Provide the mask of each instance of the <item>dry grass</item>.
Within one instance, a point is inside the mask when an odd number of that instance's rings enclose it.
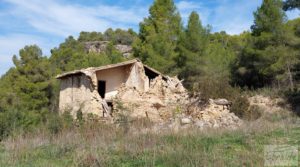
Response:
[[[150,125],[141,122],[122,126],[118,128],[112,125],[105,125],[97,123],[89,124],[84,124],[79,127],[68,129],[63,129],[59,134],[52,134],[47,130],[42,128],[33,133],[13,136],[3,141],[0,146],[0,166],[173,166],[263,166],[263,147],[267,144],[291,144],[298,145],[300,136],[299,119],[288,115],[279,114],[277,115],[267,115],[260,119],[254,122],[248,122],[240,128],[235,130],[213,129],[200,130],[194,129],[180,131],[176,133],[171,131],[167,132],[158,132],[144,131],[142,127]]]

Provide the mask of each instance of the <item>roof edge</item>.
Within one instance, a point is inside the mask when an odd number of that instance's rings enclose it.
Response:
[[[60,79],[66,77],[70,75],[74,75],[82,73],[84,74],[88,71],[89,72],[94,72],[98,71],[103,70],[114,68],[127,65],[132,64],[137,62],[141,62],[141,60],[137,58],[130,60],[114,64],[110,64],[98,67],[91,67],[79,70],[76,70],[63,73],[56,76],[56,79]]]

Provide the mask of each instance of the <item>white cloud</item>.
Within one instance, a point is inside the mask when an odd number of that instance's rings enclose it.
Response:
[[[202,23],[207,24],[208,20],[208,17],[211,12],[208,8],[204,7],[204,5],[200,2],[183,1],[179,1],[176,5],[180,13],[183,20],[184,24],[187,24],[188,18],[192,11],[197,11],[200,16]]]
[[[127,9],[117,6],[109,6],[100,4],[100,5],[89,7],[73,4],[74,5],[60,3],[55,0],[42,0],[44,1],[34,0],[21,1],[19,0],[4,0],[13,6],[13,10],[9,13],[14,16],[24,18],[27,23],[38,31],[46,33],[50,33],[56,35],[65,37],[69,35],[73,35],[77,34],[81,31],[103,31],[110,27],[117,28],[116,26],[125,27],[130,27],[127,25],[137,25],[147,13],[139,8],[131,8]]]
[[[70,35],[77,36],[82,31],[104,31],[108,28],[127,28],[138,25],[142,18],[147,15],[148,7],[140,7],[124,8],[120,6],[108,6],[100,3],[99,5],[93,6],[84,6],[77,4],[67,4],[57,0],[25,0],[2,0],[9,5],[0,12],[0,19],[4,22],[0,22],[1,27],[3,27],[6,35],[0,35],[0,75],[4,73],[7,69],[13,65],[11,59],[12,55],[18,54],[19,50],[26,45],[35,44],[42,48],[43,52],[49,55],[50,53],[50,49],[59,44],[58,43],[59,39],[65,38]],[[40,34],[38,35],[25,35],[25,33],[29,33]]]
[[[31,35],[17,34],[12,34],[4,36],[0,36],[0,47],[1,45],[0,54],[0,65],[1,63],[0,72],[0,76],[5,73],[5,71],[9,68],[13,66],[12,60],[12,56],[14,55],[18,55],[19,54],[19,50],[25,46],[26,45],[34,45],[34,44],[38,45],[42,49],[45,54],[49,55],[50,51],[50,49],[55,45],[52,43],[48,43],[45,39],[35,36]]]
[[[253,22],[253,11],[261,4],[261,0],[242,0],[238,1],[228,0],[211,1],[207,3],[193,2],[187,1],[179,1],[177,4],[179,10],[182,15],[185,24],[191,11],[197,11],[199,14],[202,21],[203,25],[207,25],[208,24],[212,25],[214,32],[219,31],[225,31],[230,34],[238,34],[244,31],[249,29]]]
[[[185,10],[193,10],[199,8],[200,3],[193,2],[189,1],[181,1],[176,4],[177,7],[180,11]]]

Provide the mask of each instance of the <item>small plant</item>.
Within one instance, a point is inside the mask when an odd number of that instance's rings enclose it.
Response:
[[[65,111],[61,116],[62,117],[63,125],[64,128],[71,128],[73,125],[73,118],[69,111]]]
[[[76,118],[79,123],[82,123],[84,121],[83,114],[81,110],[78,110],[76,114]]]
[[[58,134],[63,128],[63,124],[62,120],[59,115],[54,113],[55,114],[50,114],[48,120],[47,124],[47,128],[50,132],[52,134]]]
[[[116,110],[121,111],[127,110],[127,108],[123,106],[125,105],[120,101],[122,100],[117,99],[114,101],[116,108]]]
[[[176,108],[172,110],[172,116],[173,118],[177,115],[181,113],[182,113],[182,108],[180,106],[176,106]]]

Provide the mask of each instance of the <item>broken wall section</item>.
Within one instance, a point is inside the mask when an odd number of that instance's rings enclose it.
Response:
[[[143,64],[140,62],[135,62],[131,67],[129,75],[125,84],[128,87],[134,88],[138,90],[139,91],[144,92],[149,90],[149,79],[145,74],[145,72]]]
[[[60,113],[66,112],[70,112],[70,114],[74,117],[72,118],[76,118],[77,112],[81,111],[84,115],[85,114],[91,113],[99,116],[103,116],[102,111],[101,101],[102,99],[101,98],[95,89],[95,85],[93,84],[92,77],[92,73],[84,74],[83,72],[82,74],[74,75],[67,77],[61,79],[61,87],[60,94],[59,109]]]
[[[129,85],[123,85],[118,91],[118,93],[114,101],[114,115],[116,116],[121,113],[135,118],[148,118],[154,122],[162,122],[171,117],[178,112],[183,112],[185,106],[188,102],[188,94],[181,82],[175,76],[174,78],[168,77],[163,78],[160,74],[159,76],[149,82],[148,80],[143,77],[144,79],[142,83],[148,82],[149,87],[146,91],[142,91],[136,88]],[[144,68],[139,67],[139,75],[135,76],[145,76]]]

